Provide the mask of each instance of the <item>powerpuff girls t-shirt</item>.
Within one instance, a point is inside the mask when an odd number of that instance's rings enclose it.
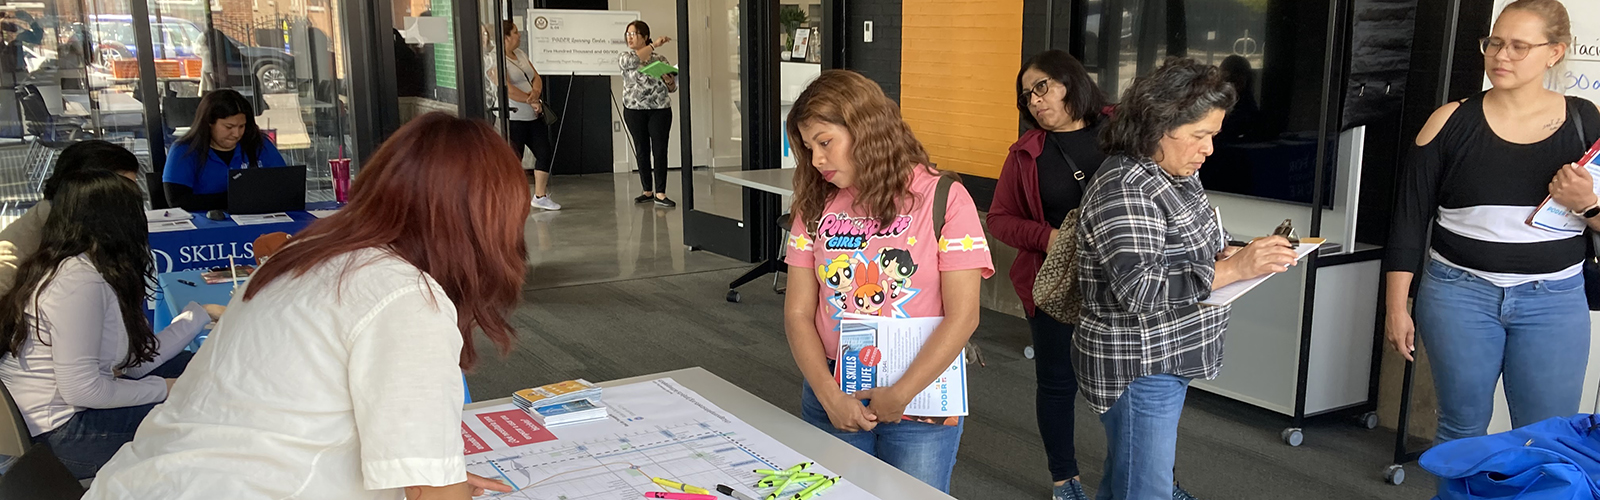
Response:
[[[988,243],[973,200],[960,183],[950,186],[941,240],[934,237],[933,205],[939,177],[920,165],[913,169],[911,188],[914,211],[898,214],[887,226],[853,206],[858,192],[854,188],[840,190],[819,218],[811,218],[818,231],[808,234],[806,221],[796,217],[788,242],[786,264],[808,269],[820,283],[816,325],[829,359],[837,358],[840,321],[846,313],[887,317],[937,317],[943,315],[940,272],[980,269],[985,280],[994,274]]]

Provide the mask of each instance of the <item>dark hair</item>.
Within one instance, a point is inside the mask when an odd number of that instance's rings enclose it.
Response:
[[[242,114],[246,117],[246,127],[238,146],[245,154],[249,163],[255,163],[265,139],[255,120],[255,114],[251,102],[234,89],[219,89],[205,95],[199,103],[195,118],[189,131],[176,142],[189,145],[189,154],[195,158],[197,172],[202,170],[208,159],[208,154],[212,141],[212,127],[217,121]]]
[[[1249,95],[1252,99],[1255,94],[1254,83],[1254,77],[1252,65],[1247,58],[1237,55],[1230,55],[1222,60],[1218,67],[1222,71],[1224,80],[1232,85],[1239,99],[1244,99]]]
[[[1101,143],[1107,155],[1123,155],[1138,158],[1152,157],[1158,150],[1161,138],[1181,126],[1197,122],[1213,110],[1229,111],[1238,99],[1234,87],[1225,80],[1219,68],[1190,59],[1169,58],[1162,66],[1150,74],[1136,78],[1125,94],[1108,126],[1101,133]]]
[[[121,146],[101,140],[86,140],[68,146],[60,154],[56,162],[53,174],[45,181],[42,191],[44,199],[49,200],[54,198],[64,177],[83,170],[107,170],[116,173],[141,171],[141,164],[134,154]]]
[[[517,27],[514,21],[510,20],[502,20],[501,25],[502,38],[510,36],[511,33],[517,31]]]
[[[1028,107],[1028,100],[1022,97],[1023,93],[1030,85],[1023,82],[1023,74],[1030,68],[1039,70],[1066,87],[1064,102],[1066,111],[1075,119],[1082,119],[1087,126],[1097,125],[1105,116],[1104,111],[1108,104],[1108,99],[1087,72],[1081,62],[1065,51],[1053,49],[1035,55],[1024,63],[1016,78],[1017,106],[1024,121],[1032,128],[1042,128]]]
[[[909,275],[913,273],[919,268],[909,250],[896,248],[885,248],[880,251],[879,259],[876,264],[885,265],[891,262],[898,262],[901,266],[909,268],[911,271],[904,274]]]
[[[629,23],[627,26],[633,28],[639,35],[645,39],[647,44],[651,42],[651,34],[649,26],[647,23],[641,20],[637,20]]]
[[[505,317],[518,302],[525,277],[526,249],[522,231],[530,209],[530,189],[518,160],[508,145],[487,123],[433,112],[409,121],[382,145],[364,165],[351,190],[349,204],[335,214],[308,226],[258,270],[243,298],[249,301],[279,278],[301,276],[321,264],[349,252],[369,248],[387,249],[433,278],[457,308],[459,333],[463,338],[460,366],[468,369],[477,361],[472,332],[477,328],[504,352],[508,352],[515,332]]]
[[[0,352],[21,356],[23,345],[30,330],[39,330],[37,342],[48,343],[41,330],[51,322],[40,310],[40,317],[30,321],[26,314],[27,306],[36,303],[36,293],[50,286],[62,261],[85,254],[115,294],[129,341],[129,351],[119,366],[125,368],[154,360],[157,355],[157,340],[143,312],[148,280],[152,278],[153,268],[141,193],[135,183],[108,170],[86,169],[60,176],[58,196],[52,201],[52,209],[43,226],[39,250],[23,260],[18,269],[13,287],[0,298],[0,339],[4,339]]]

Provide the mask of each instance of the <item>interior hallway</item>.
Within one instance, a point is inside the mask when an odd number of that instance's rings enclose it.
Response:
[[[743,288],[743,304],[725,302],[726,284],[749,265],[705,252],[690,252],[681,245],[681,210],[633,204],[638,179],[630,175],[557,176],[551,192],[567,208],[557,213],[536,213],[528,222],[530,278],[523,302],[511,318],[519,333],[519,343],[510,355],[500,358],[486,342],[480,343],[481,365],[467,379],[476,400],[493,399],[528,386],[577,377],[601,381],[699,365],[787,411],[798,415],[800,377],[787,351],[782,326],[782,296],[771,292],[771,281],[758,281]],[[1283,445],[1278,435],[1287,420],[1284,416],[1191,389],[1180,430],[1178,465],[1180,481],[1200,499],[1422,499],[1431,497],[1434,480],[1414,465],[1408,466],[1409,479],[1402,487],[1383,484],[1380,472],[1391,459],[1393,432],[1369,431],[1345,421],[1313,420],[1306,428],[1306,443],[1297,449]],[[1020,354],[1030,342],[1025,320],[985,308],[975,339],[984,350],[989,366],[972,370],[969,385],[976,411],[967,422],[952,487],[954,497],[973,500],[1049,498],[1048,475],[1035,421],[1033,363]],[[1078,452],[1084,480],[1092,494],[1101,474],[1105,439],[1097,417],[1080,402],[1076,417]]]

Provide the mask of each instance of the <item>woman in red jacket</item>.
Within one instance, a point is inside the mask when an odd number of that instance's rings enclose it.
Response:
[[[1077,59],[1062,50],[1050,50],[1030,58],[1017,77],[1018,107],[1030,128],[1009,150],[987,219],[992,235],[1019,251],[1009,275],[1028,316],[1035,353],[1037,386],[1036,403],[1039,430],[1046,449],[1055,500],[1088,500],[1080,484],[1074,444],[1074,403],[1079,389],[1069,355],[1075,318],[1053,318],[1036,308],[1032,294],[1034,281],[1050,245],[1060,234],[1058,227],[1069,211],[1079,206],[1091,177],[1106,157],[1099,147],[1098,133],[1106,121],[1106,98]]]

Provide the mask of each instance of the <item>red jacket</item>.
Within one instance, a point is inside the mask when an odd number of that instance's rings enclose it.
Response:
[[[1032,129],[1023,134],[1010,150],[1000,175],[987,217],[988,226],[994,237],[1018,250],[1018,254],[1010,269],[1009,276],[1029,317],[1035,314],[1033,295],[1034,280],[1042,265],[1053,229],[1045,220],[1038,182],[1038,174],[1036,160],[1042,151],[1047,132],[1039,129]]]

